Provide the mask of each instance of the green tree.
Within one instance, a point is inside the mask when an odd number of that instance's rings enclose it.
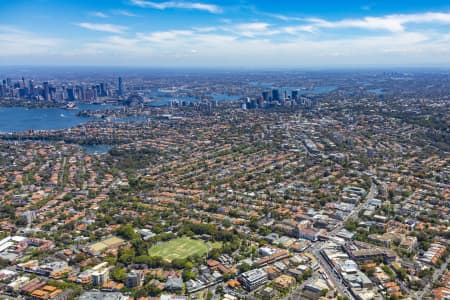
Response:
[[[196,276],[195,273],[190,270],[186,269],[182,272],[183,281],[187,281],[191,279],[195,279]]]
[[[248,264],[244,262],[245,263],[240,263],[242,264],[238,265],[238,269],[240,273],[241,271],[241,273],[249,271],[251,268],[252,267]]]
[[[138,239],[140,238],[139,234],[135,232],[132,225],[130,224],[124,224],[126,225],[122,225],[117,231],[117,234],[122,237],[128,240]]]
[[[126,269],[124,268],[119,267],[115,267],[111,272],[111,276],[115,281],[124,283],[126,279]]]

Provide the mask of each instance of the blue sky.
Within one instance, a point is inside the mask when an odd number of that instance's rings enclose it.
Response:
[[[450,1],[399,0],[381,1],[302,1],[272,1],[264,0],[242,1],[196,0],[192,1],[102,0],[93,1],[53,0],[15,1],[0,0],[0,65],[49,65],[183,67],[284,68],[389,67],[450,67]]]

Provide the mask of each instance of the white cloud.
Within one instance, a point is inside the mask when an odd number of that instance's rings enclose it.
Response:
[[[138,38],[139,38],[143,41],[158,43],[172,41],[176,41],[184,37],[191,36],[193,35],[193,31],[187,30],[172,30],[170,31],[154,32],[150,34],[138,34]]]
[[[296,34],[300,32],[305,32],[312,33],[317,32],[317,29],[312,25],[299,25],[297,26],[287,26],[282,28],[281,30],[283,33],[292,34]]]
[[[83,28],[95,31],[107,32],[112,33],[121,33],[127,30],[127,27],[119,25],[110,24],[106,23],[93,23],[84,22],[75,24]]]
[[[284,21],[303,21],[304,19],[304,18],[288,16],[280,14],[265,13],[263,14],[273,18]]]
[[[208,27],[195,27],[193,28],[195,31],[204,33],[217,31],[219,28],[220,27],[210,26]]]
[[[450,58],[447,54],[450,47],[450,41],[442,39],[440,35],[431,36],[421,33],[411,33],[405,32],[389,33],[379,36],[317,39],[313,40],[293,37],[287,41],[271,41],[262,36],[242,39],[240,35],[230,32],[217,33],[193,30],[171,30],[157,32],[136,34],[133,38],[126,38],[119,36],[108,37],[94,43],[86,44],[79,52],[91,58],[96,57],[105,64],[112,61],[116,64],[131,65],[140,65],[144,64],[160,66],[220,66],[235,67],[239,66],[282,67],[287,66],[296,67],[327,66],[332,67],[339,66],[396,65],[441,64],[450,66]],[[249,27],[255,30],[261,30],[271,26],[259,25],[244,26],[244,24],[237,24],[244,30]]]
[[[134,17],[137,15],[133,13],[126,10],[114,10],[113,13],[119,15],[130,17]]]
[[[396,65],[427,66],[431,65],[450,66],[450,36],[441,24],[450,24],[450,13],[401,14],[353,19],[330,20],[314,18],[276,22],[272,19],[268,22],[226,23],[218,21],[210,26],[183,28],[150,32],[142,31],[137,33],[126,27],[112,24],[80,23],[76,25],[88,29],[112,33],[113,35],[92,40],[88,35],[77,40],[65,41],[42,37],[42,35],[24,32],[9,26],[0,26],[0,44],[8,46],[0,49],[0,56],[5,60],[14,57],[21,63],[29,62],[28,53],[39,53],[47,57],[46,61],[53,63],[59,61],[75,63],[112,65],[185,66],[220,66],[233,67],[240,66],[281,67],[285,66],[298,67],[318,66],[327,67],[361,65]],[[409,28],[409,24],[424,24],[424,26],[417,26]],[[343,30],[354,28],[365,30]],[[112,10],[110,14],[118,14]]]
[[[10,57],[25,56],[28,58],[39,55],[57,53],[60,49],[59,47],[63,45],[63,40],[59,39],[46,37],[22,30],[13,26],[4,25],[0,25],[0,44],[6,47],[0,47],[0,57]]]
[[[85,45],[84,53],[102,53],[102,59],[119,56],[128,58],[122,63],[139,65],[142,61],[161,66],[258,66],[325,66],[374,65],[443,64],[450,65],[450,57],[447,56],[450,45],[449,37],[438,32],[434,23],[447,23],[447,13],[426,13],[425,14],[391,15],[380,17],[367,17],[359,19],[346,19],[335,21],[311,18],[303,20],[301,24],[285,26],[279,24],[262,22],[253,22],[236,24],[232,23],[178,30],[170,30],[136,34],[131,38],[116,36],[110,37]],[[384,33],[376,35],[372,33],[368,36],[361,33],[357,35],[321,35],[321,29],[331,29],[356,28],[371,30],[380,30]],[[411,23],[433,23],[435,30],[427,30],[423,32],[407,32],[405,26]],[[278,39],[287,35],[291,35],[289,39]],[[305,35],[300,33],[310,33]]]
[[[248,38],[253,38],[259,36],[267,36],[274,35],[280,33],[280,30],[271,29],[271,24],[263,22],[253,22],[249,23],[245,23],[216,26],[198,27],[194,27],[193,30],[198,33],[224,32],[231,33],[237,36]]]
[[[92,12],[91,11],[90,16],[102,18],[107,18],[110,17],[106,14],[102,12]]]
[[[261,31],[266,30],[269,26],[269,24],[267,23],[260,22],[257,22],[253,23],[245,23],[236,25],[235,28],[239,30],[248,31]]]
[[[219,13],[223,11],[218,5],[207,4],[195,2],[173,1],[161,2],[157,2],[141,0],[131,0],[131,3],[137,6],[145,8],[153,8],[163,10],[168,8],[172,8],[189,9],[207,11],[211,13]]]
[[[312,18],[304,19],[307,21],[313,26],[320,28],[357,28],[373,30],[384,30],[394,32],[400,32],[405,31],[405,25],[413,23],[433,23],[450,24],[450,13],[443,13],[427,12],[429,13],[415,14],[400,14],[388,15],[380,17],[366,17],[359,19],[344,19],[337,21],[329,21],[317,18]]]
[[[246,37],[252,37],[264,35],[268,36],[269,35],[273,35],[279,33],[279,31],[269,29],[270,24],[261,22],[255,22],[251,23],[246,23],[238,24],[234,26],[227,27],[223,28],[228,31],[234,32],[236,34]]]
[[[375,30],[376,29],[381,30],[385,30],[393,32],[399,32],[404,30],[403,23],[391,18],[385,18],[367,17],[363,19],[346,19],[334,22],[316,18],[311,18],[307,19],[314,27],[319,28],[358,28]]]
[[[141,40],[136,38],[126,38],[119,36],[109,36],[97,42],[91,42],[84,45],[81,49],[77,49],[70,52],[70,55],[91,55],[107,53],[108,54],[112,54],[119,53],[123,55],[125,52],[127,55],[144,54],[148,54],[148,51],[145,51],[145,47],[140,44]]]

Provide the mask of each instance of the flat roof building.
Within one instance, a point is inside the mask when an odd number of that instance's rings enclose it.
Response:
[[[262,269],[256,269],[245,272],[240,275],[239,275],[238,279],[246,290],[251,291],[263,285],[267,282],[268,275],[267,272]]]

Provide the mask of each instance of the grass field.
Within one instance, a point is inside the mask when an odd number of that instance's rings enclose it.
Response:
[[[118,245],[123,244],[124,240],[120,238],[114,236],[109,238],[108,238],[99,242],[95,243],[90,246],[90,249],[95,252],[102,252],[108,248],[113,247],[117,248]]]
[[[164,259],[168,261],[178,258],[182,259],[196,254],[202,256],[208,252],[208,247],[206,243],[200,240],[196,240],[185,237],[175,239],[153,246],[149,251],[149,256],[160,256]]]

